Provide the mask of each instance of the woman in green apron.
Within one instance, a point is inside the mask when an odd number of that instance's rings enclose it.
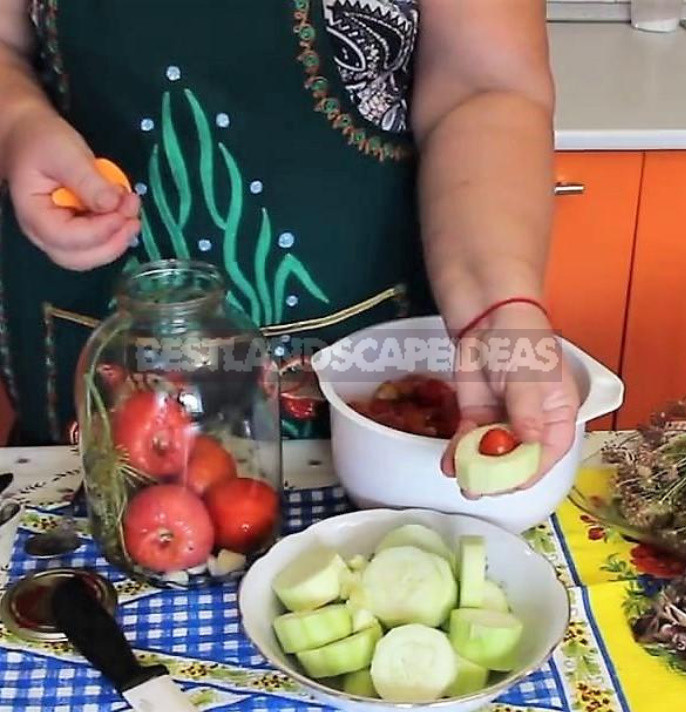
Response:
[[[214,262],[227,272],[232,301],[262,326],[276,326],[275,356],[288,362],[290,339],[304,329],[330,341],[366,324],[439,308],[449,328],[458,332],[491,306],[512,298],[540,301],[551,209],[552,91],[548,67],[543,3],[517,0],[265,0],[253,3],[218,0],[5,0],[0,11],[0,176],[7,180],[1,217],[0,350],[4,378],[19,417],[15,443],[61,443],[73,414],[73,376],[76,358],[91,329],[110,310],[113,287],[120,273],[139,263],[165,257],[194,258]],[[548,464],[565,453],[572,436],[577,397],[568,376],[543,385],[502,379],[484,369],[477,377],[456,375],[463,427],[488,421],[503,404],[520,438],[545,442]],[[519,302],[494,309],[478,323],[481,328],[551,331],[544,312],[534,304]],[[110,157],[128,174],[136,192],[126,195],[105,181],[94,168],[93,156]],[[90,210],[85,216],[53,206],[49,196],[58,185],[70,188]],[[284,412],[284,432],[296,438],[321,432],[302,412]],[[432,289],[425,285],[425,263]]]

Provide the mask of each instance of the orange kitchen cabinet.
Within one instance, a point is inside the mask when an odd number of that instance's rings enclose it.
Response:
[[[646,153],[628,311],[622,373],[627,389],[625,403],[617,417],[618,428],[631,428],[648,417],[650,412],[668,400],[686,393],[686,150]]]
[[[618,374],[620,370],[626,313],[644,156],[641,152],[563,152],[556,155],[556,178],[558,183],[552,245],[546,283],[546,299],[554,326],[559,333]],[[610,429],[613,425],[613,415],[591,422],[589,429]]]

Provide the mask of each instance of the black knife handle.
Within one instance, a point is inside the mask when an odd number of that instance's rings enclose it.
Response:
[[[77,575],[66,580],[55,589],[52,596],[52,611],[57,625],[79,652],[114,685],[117,690],[121,693],[148,680],[168,672],[165,667],[159,665],[144,667],[138,663],[124,634],[117,622],[96,598],[82,578]]]
[[[14,477],[13,473],[8,472],[0,474],[0,494],[11,485],[13,481]]]

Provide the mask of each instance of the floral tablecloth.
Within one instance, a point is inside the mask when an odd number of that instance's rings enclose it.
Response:
[[[668,579],[684,570],[681,564],[661,558],[648,548],[627,541],[615,532],[604,528],[566,501],[551,519],[525,535],[531,546],[550,560],[569,589],[574,612],[567,636],[547,665],[488,707],[487,712],[677,712],[686,711],[686,657],[679,652],[644,648],[634,641],[627,621],[642,612]],[[165,662],[200,710],[315,712],[321,709],[295,684],[272,671],[244,638],[237,615],[234,588],[228,587],[200,593],[161,592],[133,582],[107,566],[88,537],[84,522],[85,545],[71,560],[51,564],[92,565],[111,578],[120,596],[119,620],[141,658]],[[109,685],[66,645],[26,645],[0,626],[0,710],[90,712],[128,709]],[[61,505],[78,484],[81,476],[77,454],[72,448],[0,449],[0,471],[14,471],[17,480],[11,491],[29,506],[0,576],[0,585],[44,564],[24,558],[20,544],[31,531],[52,525]],[[287,443],[285,452],[289,530],[297,530],[324,516],[330,516],[351,506],[333,480],[325,444]]]

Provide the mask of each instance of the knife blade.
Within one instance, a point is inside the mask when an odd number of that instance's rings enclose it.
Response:
[[[0,493],[4,492],[8,487],[12,484],[14,477],[13,473],[9,472],[4,473],[0,474]]]
[[[167,668],[163,665],[143,666],[138,663],[122,630],[116,621],[94,596],[81,577],[74,576],[58,586],[53,593],[51,602],[53,615],[58,626],[78,651],[111,682],[124,699],[138,712],[196,712],[196,708],[170,676]]]

